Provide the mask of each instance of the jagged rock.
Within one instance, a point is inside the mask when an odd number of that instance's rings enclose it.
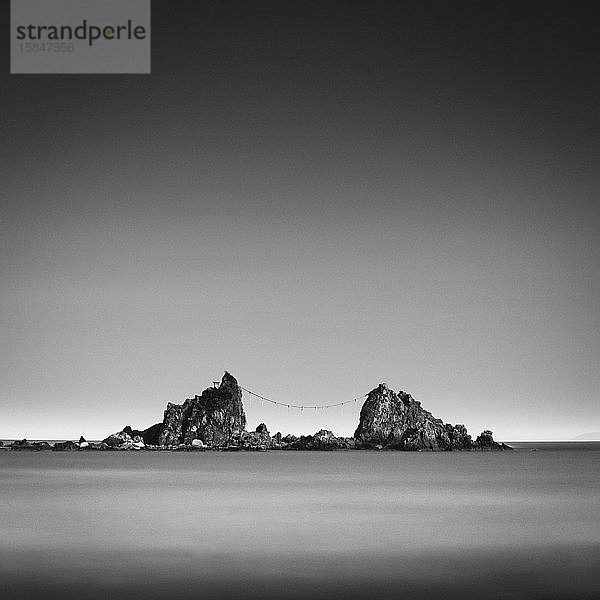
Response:
[[[44,441],[30,442],[25,439],[13,442],[10,446],[11,449],[16,450],[29,450],[34,451],[49,450],[53,448],[48,442]]]
[[[187,423],[188,416],[184,412],[184,405],[187,410],[189,408],[187,404],[190,400],[186,400],[186,404],[182,405],[173,404],[169,402],[164,413],[163,426],[159,436],[159,445],[164,446],[177,446],[183,438],[183,432],[184,422]]]
[[[443,422],[421,407],[421,403],[413,399],[411,395],[401,391],[397,394],[388,388],[385,383],[370,392],[361,410],[359,424],[354,437],[363,447],[381,447],[405,450],[446,450],[470,448],[470,437],[462,425],[452,426]]]
[[[107,445],[112,448],[123,446],[132,445],[134,441],[130,435],[125,430],[112,434],[103,440],[103,443]],[[128,429],[131,431],[131,428]]]
[[[163,427],[163,423],[158,423],[151,426],[144,430],[132,430],[131,436],[140,436],[143,440],[146,445],[155,445],[155,446],[159,444],[159,436],[161,431]]]
[[[289,441],[286,447],[290,449],[299,450],[329,450],[346,449],[350,447],[346,438],[337,438],[331,431],[322,429],[313,435],[303,436]],[[285,436],[291,438],[295,436]]]
[[[468,433],[464,424],[460,424],[452,425],[446,422],[445,427],[450,443],[450,449],[465,450],[470,450],[473,446],[472,438]]]
[[[493,432],[489,430],[484,430],[476,439],[474,443],[474,447],[481,450],[513,450],[513,448],[503,443],[498,443],[494,441],[493,436]]]
[[[482,449],[492,448],[494,444],[493,436],[493,432],[489,430],[484,430],[477,438],[475,442],[475,447]]]
[[[138,435],[134,435],[133,437],[132,435],[132,445],[134,449],[141,449],[145,447],[145,444],[142,437]]]
[[[80,436],[79,442],[80,446],[82,443],[86,443],[86,441],[84,437],[82,436]]]
[[[158,437],[159,445],[164,446],[176,446],[180,444],[190,445],[193,439],[199,439],[207,446],[227,446],[240,436],[244,430],[246,423],[242,402],[242,393],[237,381],[233,376],[226,372],[223,377],[218,388],[207,388],[201,395],[187,400],[181,405],[169,403],[165,411],[161,430]]]
[[[245,449],[266,450],[274,447],[272,439],[266,425],[262,423],[257,426],[255,431],[250,432],[244,431],[233,437],[233,444]]]
[[[79,449],[79,448],[78,444],[72,441],[67,441],[63,442],[56,442],[53,447],[52,449],[55,451],[70,451]]]
[[[272,441],[272,448],[277,449],[281,449],[282,447],[282,434],[278,431],[272,438],[271,443]]]
[[[145,445],[153,445],[155,446],[159,444],[159,434],[162,429],[163,425],[162,423],[158,423],[151,426],[144,430],[132,429],[129,425],[123,428],[123,432],[127,434],[133,438],[138,437],[143,441]]]
[[[25,439],[20,440],[16,440],[10,445],[12,449],[26,448],[30,446],[30,444],[27,439],[23,438]]]
[[[37,442],[33,442],[32,445],[33,446],[35,450],[51,450],[53,446],[47,442],[45,441],[39,441]]]

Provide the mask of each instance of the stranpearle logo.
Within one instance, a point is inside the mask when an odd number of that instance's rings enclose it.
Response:
[[[150,0],[11,0],[11,73],[49,74],[54,73],[145,73],[150,74]]]

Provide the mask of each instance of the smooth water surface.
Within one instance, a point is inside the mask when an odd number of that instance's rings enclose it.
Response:
[[[370,599],[396,597],[425,598],[434,594],[452,598],[600,598],[600,443],[577,449],[544,448],[536,453],[524,446],[513,452],[480,453],[320,452],[220,453],[122,452],[0,452],[0,585],[10,598],[234,598],[366,597]]]

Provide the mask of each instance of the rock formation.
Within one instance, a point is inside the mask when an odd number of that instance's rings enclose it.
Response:
[[[145,445],[142,438],[137,435],[129,435],[132,431],[130,427],[126,427],[124,430],[111,434],[101,442],[111,448],[118,449],[142,449]]]
[[[226,371],[218,387],[212,387],[179,405],[168,402],[162,421],[143,430],[136,430],[129,426],[108,436],[101,442],[88,442],[82,435],[78,441],[57,442],[52,446],[46,442],[15,441],[8,447],[12,450],[54,450],[59,451],[82,450],[179,450],[184,451],[217,449],[224,450],[333,450],[370,448],[419,451],[424,450],[495,450],[510,449],[507,445],[495,442],[491,431],[485,429],[474,442],[463,424],[451,425],[435,417],[404,391],[396,393],[383,384],[372,390],[361,408],[359,423],[353,438],[338,437],[328,430],[321,430],[312,435],[295,436],[278,433],[272,436],[263,422],[253,431],[245,431],[246,421],[242,401],[242,391],[235,378]]]
[[[411,395],[401,391],[397,394],[388,388],[386,384],[381,384],[370,392],[361,410],[359,424],[354,436],[357,442],[364,447],[380,447],[404,450],[437,450],[470,449],[473,445],[464,425],[454,425],[446,424],[421,407],[421,403],[413,399]]]
[[[64,442],[57,442],[54,444],[52,449],[55,451],[70,451],[79,449],[79,445],[73,441],[69,440]]]
[[[276,439],[272,438],[265,424],[261,423],[257,427],[255,431],[251,432],[243,431],[238,437],[236,436],[233,440],[236,444],[245,449],[257,449],[261,450],[278,447]]]
[[[160,446],[176,446],[180,444],[190,445],[194,439],[200,440],[207,446],[226,446],[241,435],[245,428],[246,420],[242,402],[242,392],[235,378],[226,371],[218,387],[208,388],[199,396],[187,400],[181,405],[169,403],[164,413],[164,418],[158,438]]]
[[[146,445],[159,445],[159,436],[163,428],[163,422],[151,426],[144,430],[134,430],[129,426],[125,427],[123,430],[133,437],[137,436],[141,438]]]
[[[303,436],[289,440],[286,445],[291,449],[302,450],[330,450],[349,449],[355,447],[355,442],[353,438],[336,437],[331,431],[322,429],[313,435]]]
[[[489,430],[484,430],[477,438],[474,444],[474,448],[481,450],[503,450],[505,449],[510,450],[514,449],[509,446],[503,443],[498,443],[494,441],[493,436],[493,432]]]
[[[36,451],[47,450],[51,449],[52,447],[48,442],[44,441],[38,441],[30,442],[26,439],[22,439],[13,442],[10,446],[12,450],[32,450]]]

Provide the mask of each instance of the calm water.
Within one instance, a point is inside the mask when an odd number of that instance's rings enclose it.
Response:
[[[0,453],[0,596],[10,598],[113,598],[337,598],[430,598],[432,594],[453,598],[600,598],[600,443],[566,448],[536,444],[505,453],[281,452],[257,453]]]

